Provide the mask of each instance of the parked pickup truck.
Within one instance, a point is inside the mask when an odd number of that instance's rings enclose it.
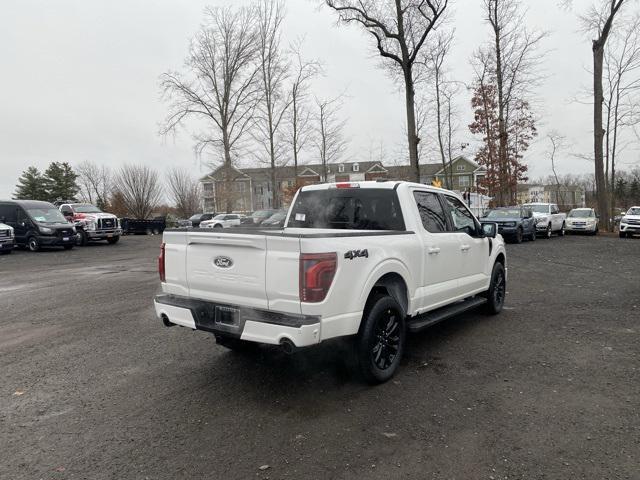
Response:
[[[0,254],[8,254],[12,252],[14,248],[15,244],[15,240],[14,229],[10,226],[0,222]]]
[[[117,217],[112,214],[103,212],[102,210],[92,204],[80,203],[60,203],[59,208],[64,217],[76,227],[77,235],[77,245],[85,246],[91,241],[105,240],[110,244],[114,244],[118,242],[122,233]]]
[[[536,223],[537,234],[547,238],[551,238],[552,234],[556,233],[561,236],[565,236],[566,214],[560,212],[557,204],[549,203],[529,203],[522,206],[532,210]]]
[[[227,229],[223,230],[183,229],[165,231],[158,263],[163,293],[154,298],[156,315],[168,326],[178,325],[214,333],[219,344],[236,349],[250,342],[280,345],[288,352],[338,337],[353,336],[358,366],[365,379],[373,383],[387,381],[396,371],[405,346],[405,333],[417,331],[474,307],[483,306],[491,315],[501,311],[506,293],[506,251],[495,222],[480,224],[458,195],[439,188],[404,182],[361,182],[305,186],[296,194],[283,229]]]

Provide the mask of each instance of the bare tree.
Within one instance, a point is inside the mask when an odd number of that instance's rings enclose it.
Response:
[[[294,164],[294,178],[297,178],[300,161],[300,154],[309,143],[313,134],[312,118],[310,109],[307,104],[309,84],[311,80],[318,76],[323,71],[320,62],[313,60],[305,60],[301,53],[303,40],[298,40],[291,46],[291,52],[294,58],[293,65],[293,78],[291,84],[291,105],[289,121],[290,123],[290,131],[289,138]]]
[[[542,40],[546,36],[545,32],[529,31],[525,26],[524,10],[518,0],[483,0],[483,9],[492,32],[492,39],[484,57],[490,60],[495,71],[494,77],[497,91],[498,129],[498,145],[497,157],[500,168],[500,174],[503,178],[497,200],[500,205],[514,202],[516,193],[513,189],[513,182],[507,181],[513,174],[509,157],[509,132],[512,115],[517,115],[516,103],[525,101],[540,78],[539,64],[541,57],[538,51]]]
[[[121,198],[126,208],[128,214],[138,219],[145,219],[151,216],[151,215],[160,202],[163,192],[157,172],[145,165],[134,165],[128,164],[123,166],[119,169],[114,182],[117,187],[116,194]]]
[[[451,189],[453,185],[453,177],[451,172],[453,125],[453,107],[451,102],[455,89],[454,84],[448,80],[445,64],[453,42],[454,30],[437,32],[432,41],[428,43],[421,56],[421,62],[428,75],[426,82],[432,85],[432,99],[430,99],[434,105],[435,114],[435,129],[439,155],[442,164],[446,188]],[[419,133],[433,116],[431,110],[422,106],[418,110],[423,119],[419,119]]]
[[[198,212],[200,208],[200,185],[198,181],[192,178],[187,169],[176,167],[172,167],[167,174],[168,193],[175,206],[178,215],[183,218],[187,218]]]
[[[551,145],[548,155],[551,162],[551,166],[556,187],[556,201],[564,206],[565,202],[564,195],[560,197],[561,187],[561,182],[558,175],[556,167],[557,154],[565,147],[565,137],[561,136],[558,132],[553,131],[547,134],[547,138]]]
[[[604,70],[606,74],[606,94],[604,98],[604,106],[606,110],[606,126],[604,152],[605,170],[605,182],[610,194],[610,200],[609,205],[612,219],[616,201],[616,157],[621,148],[620,143],[621,135],[626,128],[633,127],[640,122],[640,15],[636,15],[624,22],[612,33],[605,49],[604,60]]]
[[[409,159],[415,181],[420,182],[420,171],[418,157],[418,144],[420,140],[417,134],[415,96],[415,87],[416,73],[414,67],[419,53],[431,31],[439,24],[448,4],[448,0],[325,0],[326,4],[338,13],[340,21],[347,24],[354,23],[360,24],[374,37],[379,55],[386,61],[386,65],[395,73],[400,73],[404,83]]]
[[[272,197],[272,206],[277,209],[280,203],[279,186],[277,179],[277,169],[285,164],[288,144],[283,129],[286,120],[285,116],[291,105],[292,101],[291,94],[285,84],[289,77],[289,64],[281,49],[281,29],[285,14],[282,0],[261,0],[258,9],[258,30],[257,38],[260,67],[261,100],[256,111],[257,115],[254,135],[259,147],[258,158],[269,165]]]
[[[80,196],[83,201],[93,204],[104,210],[108,206],[110,193],[112,190],[112,174],[110,168],[104,165],[99,166],[89,161],[84,161],[75,168],[78,175],[77,182],[80,188]]]
[[[256,61],[258,40],[256,25],[256,9],[252,7],[228,8],[208,8],[205,12],[205,23],[192,41],[189,55],[186,61],[188,73],[168,72],[161,76],[162,95],[170,104],[170,110],[161,129],[162,134],[174,132],[190,118],[204,126],[204,130],[194,133],[195,148],[198,155],[210,147],[221,153],[224,181],[220,188],[232,190],[233,155],[240,147],[254,121],[253,115],[260,96],[260,69]],[[231,211],[232,205],[227,201],[226,210]]]
[[[337,97],[330,99],[320,99],[316,98],[316,108],[317,106],[315,135],[313,140],[319,155],[323,169],[322,176],[322,180],[326,183],[328,176],[328,164],[338,162],[346,150],[347,142],[344,136],[344,132],[346,121],[339,118],[342,97]]]
[[[613,27],[614,21],[626,0],[597,0],[597,3],[591,5],[587,11],[580,17],[585,31],[592,36],[593,75],[594,133],[594,159],[598,209],[602,216],[602,226],[606,231],[611,229],[609,215],[604,214],[609,210],[609,197],[607,181],[604,165],[604,137],[605,133],[603,121],[603,113],[604,95],[603,78],[604,56],[607,43]],[[562,4],[566,7],[572,5],[572,0],[563,0]]]

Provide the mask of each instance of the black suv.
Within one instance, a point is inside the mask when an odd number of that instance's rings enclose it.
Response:
[[[8,201],[0,200],[0,221],[14,228],[15,242],[18,246],[28,247],[31,251],[37,251],[44,246],[61,246],[66,250],[72,249],[76,241],[76,228],[68,222],[58,209],[52,204],[47,202],[30,200],[16,200]]]

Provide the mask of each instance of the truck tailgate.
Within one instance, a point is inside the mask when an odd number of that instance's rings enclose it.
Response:
[[[192,231],[187,233],[186,262],[186,272],[189,295],[194,298],[233,305],[295,313],[300,313],[300,305],[298,295],[298,270],[299,242],[297,238],[275,238],[256,232],[249,233],[203,232]],[[270,306],[269,295],[276,304]]]
[[[190,296],[200,299],[264,309],[268,308],[268,304],[265,287],[266,237],[262,235],[235,235],[200,232],[189,232],[187,240],[186,269]]]

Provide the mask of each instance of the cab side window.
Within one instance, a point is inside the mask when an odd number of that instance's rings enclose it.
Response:
[[[559,209],[557,205],[553,204],[552,206],[551,204],[551,214],[555,214],[559,213]]]
[[[447,195],[443,195],[448,205],[454,231],[459,232],[464,232],[474,237],[477,233],[476,221],[471,213],[463,203],[458,198]]]
[[[437,233],[446,232],[447,230],[446,214],[440,201],[437,194],[430,192],[417,191],[413,193],[423,225],[426,230],[431,233]]]

